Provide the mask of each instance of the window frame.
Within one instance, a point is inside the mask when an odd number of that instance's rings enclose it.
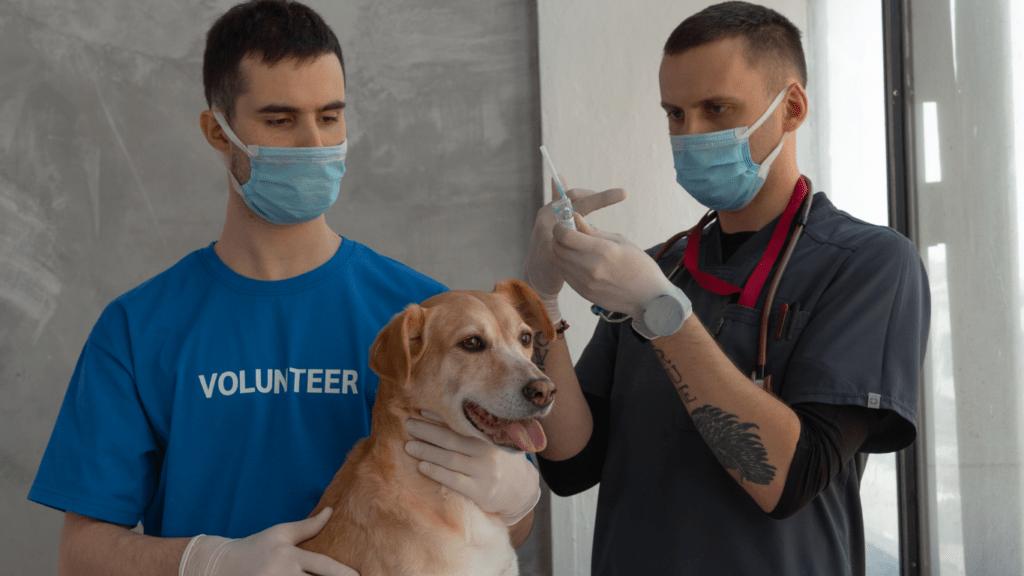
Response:
[[[917,196],[915,154],[911,35],[909,25],[910,0],[882,0],[883,46],[886,123],[889,225],[920,247],[916,207]],[[919,380],[917,441],[896,454],[899,533],[899,563],[901,576],[919,576],[932,573],[931,568],[928,522],[927,479],[925,457],[927,453],[928,434],[920,432],[927,430],[928,415],[924,409],[924,376],[923,371]]]

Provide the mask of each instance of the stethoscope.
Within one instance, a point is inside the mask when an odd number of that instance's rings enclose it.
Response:
[[[798,210],[799,217],[772,280],[762,313],[759,336],[757,366],[751,375],[751,380],[768,392],[772,392],[771,375],[766,373],[766,353],[770,312],[779,285],[797,242],[806,225],[811,208],[813,195],[810,191],[810,183],[801,177],[802,187],[798,184],[791,197],[786,209],[782,214],[762,259],[744,287],[740,303],[744,305],[744,299],[751,300],[746,306],[752,307],[758,297],[764,281],[778,254],[778,250],[771,254],[774,243],[778,242],[779,250]],[[712,288],[716,293],[725,294],[740,291],[738,287],[727,284],[697,269],[696,262],[700,236],[707,225],[717,218],[716,212],[710,210],[696,226],[675,235],[665,242],[653,258],[657,261],[684,236],[689,238],[686,252],[667,277],[671,282],[682,268],[688,269],[703,287],[707,288],[705,275],[718,282],[718,287],[729,287],[733,292],[719,292]],[[630,317],[616,312],[612,317],[605,311],[598,308],[594,311],[610,322],[622,322]]]

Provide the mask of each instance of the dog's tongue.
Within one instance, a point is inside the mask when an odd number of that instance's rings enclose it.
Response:
[[[546,437],[540,423],[534,419],[510,422],[505,431],[509,439],[520,449],[527,452],[539,452],[545,449],[546,445]]]

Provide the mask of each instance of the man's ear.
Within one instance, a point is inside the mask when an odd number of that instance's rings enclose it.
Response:
[[[226,155],[230,156],[230,141],[216,119],[212,110],[203,110],[200,115],[200,127],[207,141],[212,147]]]
[[[783,118],[783,130],[786,132],[795,132],[809,116],[809,105],[807,95],[803,88],[798,82],[794,82],[790,88],[782,103],[785,111]]]
[[[410,304],[400,313],[395,315],[391,320],[378,334],[370,350],[369,367],[383,379],[388,379],[404,383],[410,379],[413,364],[418,360],[424,350],[423,333],[428,311],[416,304]]]
[[[497,283],[494,288],[494,292],[502,295],[509,300],[526,323],[535,331],[541,331],[547,340],[553,340],[556,335],[554,326],[544,306],[536,292],[526,284],[516,279],[507,279]]]

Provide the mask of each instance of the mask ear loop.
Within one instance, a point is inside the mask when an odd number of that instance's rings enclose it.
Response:
[[[789,88],[787,85],[775,98],[763,115],[749,128],[738,137],[746,139],[759,127],[763,124],[774,111],[782,101],[788,92]],[[771,165],[780,153],[788,137],[793,132],[784,132],[783,138],[773,151],[761,163],[758,172],[758,177],[764,179],[767,175]]]
[[[253,145],[251,148],[243,144],[227,123],[222,113],[218,110],[213,112],[216,120],[217,120],[221,128],[229,139],[232,142],[250,157],[256,157],[258,154],[258,146]]]
[[[778,106],[788,92],[789,88],[788,86],[779,93],[762,116],[749,128],[738,136],[742,139],[748,138],[756,129],[762,125]]]
[[[218,110],[213,112],[215,118],[229,140],[244,152],[252,159],[256,156],[248,147],[243,144],[227,123],[222,113]],[[248,203],[247,196],[240,183],[231,170],[230,155],[217,150],[217,152],[226,168],[228,176],[232,189]]]
[[[780,153],[788,137],[793,132],[785,132],[781,141],[778,145],[765,159],[760,165],[758,172],[758,177],[764,179],[767,175],[771,165]]]

